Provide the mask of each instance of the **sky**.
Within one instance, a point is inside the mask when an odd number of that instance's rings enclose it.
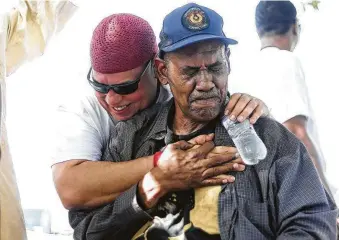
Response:
[[[26,64],[8,79],[8,97],[7,116],[9,139],[19,186],[22,202],[24,208],[46,208],[51,210],[55,219],[55,229],[67,228],[67,216],[56,195],[51,178],[50,158],[54,145],[53,130],[55,125],[54,116],[56,107],[59,103],[75,101],[86,92],[90,90],[86,81],[86,76],[89,66],[89,45],[92,32],[95,27],[102,18],[113,13],[122,12],[129,12],[144,18],[150,22],[157,36],[160,31],[163,17],[173,9],[188,2],[184,0],[161,1],[149,0],[99,1],[78,1],[81,7],[62,32],[51,41],[44,56]],[[327,162],[327,175],[330,181],[334,183],[339,187],[339,176],[337,172],[339,168],[339,152],[335,149],[338,145],[339,129],[336,125],[336,120],[339,116],[336,98],[338,95],[336,87],[339,79],[338,64],[339,49],[338,44],[339,0],[323,0],[320,4],[320,11],[316,12],[309,7],[306,12],[300,12],[300,18],[302,26],[301,40],[296,52],[304,67],[309,93],[319,132],[321,145]],[[246,71],[247,64],[252,64],[246,59],[251,59],[259,51],[259,42],[255,31],[254,20],[254,11],[257,0],[200,0],[195,2],[209,7],[215,10],[224,17],[224,30],[227,36],[238,40],[239,44],[231,49],[232,53],[231,60],[234,71]],[[6,1],[6,6],[15,5],[16,1]],[[300,1],[294,1],[300,10]]]

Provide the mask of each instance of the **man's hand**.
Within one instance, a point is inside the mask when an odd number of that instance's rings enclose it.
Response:
[[[220,175],[233,170],[234,163],[230,164],[224,164],[233,160],[238,156],[235,148],[231,147],[222,150],[218,148],[213,153],[214,145],[213,141],[208,141],[193,149],[194,144],[184,141],[180,141],[173,144],[168,145],[164,151],[158,162],[158,166],[154,168],[143,178],[138,187],[140,198],[145,206],[145,207],[149,208],[155,205],[160,198],[168,192],[206,186],[219,185],[234,181],[234,177],[229,175]],[[236,159],[236,164],[242,163],[240,159]],[[219,154],[221,150],[223,154]]]
[[[207,155],[207,157],[210,157],[215,156],[219,154],[223,154],[234,153],[236,158],[236,159],[224,164],[225,168],[227,166],[229,170],[226,170],[224,173],[232,171],[243,171],[245,168],[244,162],[238,157],[240,157],[238,153],[237,152],[236,148],[224,146],[217,146],[212,149]],[[214,133],[206,135],[200,135],[188,141],[189,143],[193,144],[192,149],[194,149],[209,141],[212,141],[214,137]]]
[[[251,95],[239,93],[234,93],[231,97],[226,107],[225,111],[225,115],[230,116],[230,119],[234,121],[235,120],[241,122],[248,118],[250,118],[250,123],[253,124],[257,121],[258,118],[269,115],[269,111],[267,107],[264,102],[257,98],[252,97]]]

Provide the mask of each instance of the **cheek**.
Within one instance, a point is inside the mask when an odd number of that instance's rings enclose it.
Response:
[[[128,95],[127,94],[124,98],[124,100],[129,103],[137,103],[143,100],[143,94],[144,96],[143,92],[139,91],[136,92],[132,94]]]
[[[225,95],[228,89],[228,79],[225,80],[225,79],[221,80],[216,82],[216,86],[220,91],[222,95]]]
[[[180,107],[181,110],[185,112],[189,111],[190,107],[190,100],[189,100],[191,95],[194,90],[194,84],[185,84],[172,90],[173,95],[175,99],[175,100]]]
[[[99,102],[100,103],[105,107],[107,104],[105,98],[106,95],[104,94],[100,94],[102,93],[95,92],[95,96],[96,96]]]
[[[171,89],[174,93],[174,90],[177,94],[177,97],[185,97],[185,95],[187,95],[191,94],[194,90],[196,84],[194,79],[190,79],[185,81],[179,80],[177,83],[173,84],[172,82],[171,87]]]

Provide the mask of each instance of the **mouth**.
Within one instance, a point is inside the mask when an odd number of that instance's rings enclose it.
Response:
[[[126,104],[128,105],[124,105],[115,107],[111,107],[114,111],[118,112],[118,113],[123,111],[131,104]]]
[[[195,99],[191,102],[201,105],[208,105],[215,104],[220,102],[220,99],[217,97],[213,97],[209,98],[201,98]]]

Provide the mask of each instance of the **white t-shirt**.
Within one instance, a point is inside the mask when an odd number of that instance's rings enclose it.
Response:
[[[96,161],[101,159],[102,153],[108,142],[111,130],[115,125],[107,112],[99,103],[94,93],[83,98],[82,100],[75,103],[68,103],[67,106],[63,105],[58,107],[56,121],[57,125],[56,138],[56,150],[52,159],[52,164],[75,159],[83,159]],[[157,102],[166,101],[171,95],[167,88],[161,87]]]
[[[232,92],[239,92],[239,88],[242,91],[257,97],[264,101],[270,110],[273,117],[282,124],[295,116],[302,115],[308,118],[307,128],[310,138],[312,139],[319,154],[320,160],[324,170],[326,169],[325,161],[321,150],[314,116],[310,103],[307,85],[305,81],[305,77],[301,63],[297,57],[292,52],[283,50],[273,47],[263,48],[256,57],[249,66],[237,66],[239,69],[229,83]],[[240,71],[241,67],[247,69]],[[333,195],[336,190],[332,189]]]
[[[315,121],[312,109],[310,103],[308,91],[302,66],[298,58],[292,52],[279,49],[275,47],[267,47],[262,50],[254,60],[252,65],[245,72],[250,73],[246,76],[238,76],[230,81],[230,88],[237,91],[240,89],[245,92],[257,97],[264,101],[270,110],[273,117],[278,121],[282,123],[298,115],[302,115],[308,118],[307,126],[309,134],[316,146],[321,158],[321,164],[325,169],[325,162],[321,153]]]

